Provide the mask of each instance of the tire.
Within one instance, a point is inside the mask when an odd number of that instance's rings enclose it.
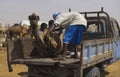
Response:
[[[94,68],[88,71],[88,73],[86,73],[85,77],[100,77],[100,73],[99,68],[95,67]]]

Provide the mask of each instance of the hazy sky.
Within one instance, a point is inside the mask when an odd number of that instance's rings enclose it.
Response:
[[[43,21],[50,21],[48,20],[52,19],[52,15],[53,13],[58,11],[62,12],[66,12],[70,8],[73,10],[71,11],[76,11],[80,12],[85,11],[94,11],[98,10],[99,11],[101,7],[104,7],[104,11],[108,12],[112,17],[116,18],[119,22],[120,25],[120,0],[0,0],[0,23],[5,24],[11,24],[11,25],[15,23],[19,23],[22,20],[26,20],[28,19],[28,15],[32,14],[33,12],[40,16],[40,19]]]

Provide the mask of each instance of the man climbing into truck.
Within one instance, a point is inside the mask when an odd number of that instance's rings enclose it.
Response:
[[[49,36],[52,31],[56,28],[61,28],[59,27],[66,29],[65,34],[64,32],[63,43],[63,49],[61,58],[64,59],[66,58],[66,53],[67,55],[68,48],[67,48],[69,44],[72,44],[75,50],[74,51],[75,53],[73,57],[76,58],[78,58],[77,50],[77,46],[81,43],[83,35],[82,37],[82,35],[85,30],[86,26],[87,26],[87,22],[85,18],[80,13],[76,12],[70,12],[62,13],[58,12],[53,14],[54,24],[52,24],[52,26],[49,30],[45,36],[45,40],[48,39]]]

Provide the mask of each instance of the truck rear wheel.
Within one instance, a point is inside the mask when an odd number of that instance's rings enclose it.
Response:
[[[88,73],[86,73],[85,77],[100,77],[100,73],[99,68],[95,67],[94,68],[88,71]]]

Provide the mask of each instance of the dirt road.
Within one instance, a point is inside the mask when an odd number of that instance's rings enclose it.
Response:
[[[14,70],[12,71],[14,72],[8,72],[7,63],[6,50],[5,48],[1,49],[0,50],[0,77],[27,77],[27,72],[28,68],[24,65],[21,65],[17,64],[12,66]],[[116,62],[112,64],[108,67],[106,68],[105,77],[120,77],[120,61]]]

